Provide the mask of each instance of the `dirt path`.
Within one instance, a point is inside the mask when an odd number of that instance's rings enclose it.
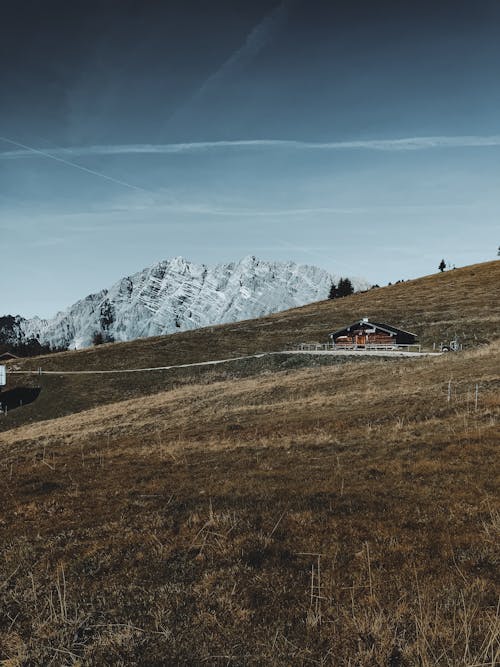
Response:
[[[40,368],[39,370],[27,370],[9,371],[10,374],[25,375],[78,375],[117,374],[147,372],[214,365],[218,365],[243,360],[261,358],[268,356],[287,354],[314,355],[339,356],[351,356],[355,357],[364,356],[395,357],[411,357],[438,356],[443,353],[426,352],[383,351],[379,350],[359,350],[355,351],[347,350],[319,350],[315,351],[293,350],[287,350],[278,352],[269,352],[243,356],[185,364],[154,367],[126,369],[94,370],[62,371],[47,371]]]

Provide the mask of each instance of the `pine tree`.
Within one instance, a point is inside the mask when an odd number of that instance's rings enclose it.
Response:
[[[354,293],[354,288],[349,278],[340,278],[337,289],[337,297],[343,297],[348,296]]]
[[[328,299],[335,299],[338,295],[337,291],[337,287],[335,283],[332,283],[331,287],[329,292]]]
[[[105,341],[102,332],[95,332],[93,338],[93,345],[96,346],[102,345]]]
[[[442,259],[438,267],[439,271],[442,272],[443,272],[446,267],[446,264],[444,259]]]

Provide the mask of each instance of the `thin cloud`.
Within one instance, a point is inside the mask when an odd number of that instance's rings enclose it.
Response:
[[[321,142],[270,139],[210,141],[162,144],[134,144],[79,146],[53,149],[50,153],[24,145],[2,137],[0,139],[21,148],[17,150],[0,152],[0,159],[10,159],[30,157],[39,155],[64,162],[64,157],[131,155],[170,155],[229,150],[286,150],[309,151],[336,151],[359,150],[397,152],[451,148],[500,147],[500,135],[482,136],[467,135],[465,136],[440,136],[412,137],[392,139],[373,139],[349,141]],[[137,190],[145,190],[74,163],[68,163],[69,165]]]

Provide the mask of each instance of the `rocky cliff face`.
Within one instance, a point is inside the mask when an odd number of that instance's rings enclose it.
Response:
[[[163,261],[132,276],[124,278],[110,288],[89,296],[49,320],[5,317],[5,327],[0,319],[0,342],[23,342],[33,337],[55,348],[80,348],[90,346],[97,332],[106,340],[126,341],[137,338],[165,334],[218,324],[259,317],[275,312],[326,298],[332,282],[338,278],[317,267],[286,262],[266,262],[250,256],[240,261],[211,267],[193,264],[181,258]],[[352,280],[357,289],[367,286],[361,281]]]

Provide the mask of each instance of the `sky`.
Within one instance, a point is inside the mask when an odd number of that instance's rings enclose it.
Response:
[[[177,256],[207,264],[234,261],[251,254],[267,260],[287,260],[316,265],[341,275],[357,275],[379,285],[435,272],[441,258],[456,266],[494,259],[500,239],[500,2],[496,0],[377,0],[283,0],[155,0],[26,0],[3,5],[0,48],[0,273],[3,286],[0,313],[48,316],[93,292],[158,261]]]

